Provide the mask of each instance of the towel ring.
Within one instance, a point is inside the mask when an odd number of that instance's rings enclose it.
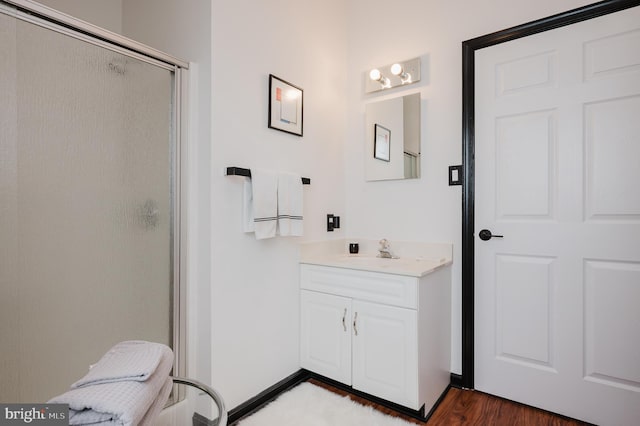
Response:
[[[212,398],[217,406],[219,413],[218,418],[214,421],[213,426],[227,426],[228,416],[225,406],[224,401],[220,394],[210,387],[198,381],[181,377],[172,376],[173,383],[186,385],[194,387],[204,392]]]

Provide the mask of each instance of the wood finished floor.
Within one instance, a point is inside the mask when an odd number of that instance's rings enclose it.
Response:
[[[431,426],[449,425],[508,426],[516,425],[537,426],[568,426],[589,425],[586,423],[566,418],[548,412],[476,391],[465,390],[451,388],[439,406],[427,422],[422,422],[361,398],[318,381],[310,378],[309,382],[338,394],[349,397],[354,401],[369,406],[394,417],[399,417],[413,424]]]

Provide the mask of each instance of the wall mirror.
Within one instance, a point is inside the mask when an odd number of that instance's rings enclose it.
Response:
[[[420,178],[420,93],[403,96],[367,104],[365,116],[366,128],[365,161],[365,177],[367,181]]]

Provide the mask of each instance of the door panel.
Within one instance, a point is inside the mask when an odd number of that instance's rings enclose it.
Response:
[[[640,50],[637,48],[640,43],[640,30],[632,30],[609,36],[605,36],[588,41],[584,46],[585,54],[585,79],[605,78],[610,77],[614,74],[624,74],[636,72],[640,66]]]
[[[634,424],[640,416],[640,315],[637,308],[640,292],[640,166],[640,8],[634,8],[476,51],[475,230],[488,229],[505,238],[475,241],[475,386],[479,390],[598,424]]]
[[[312,291],[301,290],[301,366],[305,368],[346,384],[351,384],[351,299]]]
[[[516,58],[497,65],[496,68],[496,96],[499,97],[529,90],[536,88],[551,87],[555,84],[556,76],[555,70],[556,62],[555,51],[549,51],[525,57]]]
[[[550,348],[551,350],[552,333],[550,317],[553,300],[553,258],[525,256],[496,255],[496,288],[497,292],[496,311],[498,329],[496,331],[497,342],[496,354],[506,360],[552,367]]]
[[[353,343],[353,387],[396,403],[418,410],[417,391],[417,312],[413,310],[358,301],[353,301],[354,328]]]
[[[640,158],[640,144],[636,141],[640,133],[640,121],[637,114],[640,109],[640,95],[605,100],[588,104],[584,107],[585,123],[586,216],[586,220],[621,221],[640,221],[640,197],[625,196],[638,192],[637,186],[640,181],[640,168],[637,163]],[[620,126],[621,121],[626,125]]]
[[[496,119],[496,193],[496,220],[515,219],[553,219],[553,200],[555,173],[555,110],[529,112],[513,116],[504,116]]]
[[[640,391],[640,345],[630,348],[627,342],[629,336],[636,336],[640,327],[640,312],[637,308],[637,302],[640,298],[640,263],[585,260],[584,268],[585,276],[585,379],[611,386]]]

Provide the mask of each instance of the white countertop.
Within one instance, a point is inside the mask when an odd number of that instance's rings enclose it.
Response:
[[[302,257],[300,263],[368,271],[410,276],[417,277],[421,277],[430,273],[441,267],[451,264],[452,262],[451,257],[443,257],[439,259],[429,259],[421,257],[409,256],[392,259],[375,257],[374,255],[360,254],[312,254]]]

